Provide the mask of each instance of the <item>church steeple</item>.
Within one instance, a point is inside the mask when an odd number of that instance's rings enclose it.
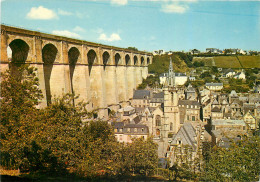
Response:
[[[171,57],[170,56],[170,61],[168,73],[167,82],[166,81],[167,85],[167,86],[171,87],[175,86],[175,74],[173,70],[172,61]]]

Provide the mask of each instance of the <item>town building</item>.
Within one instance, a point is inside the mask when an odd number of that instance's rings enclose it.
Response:
[[[207,83],[206,82],[205,87],[211,91],[219,91],[223,89],[223,83]]]

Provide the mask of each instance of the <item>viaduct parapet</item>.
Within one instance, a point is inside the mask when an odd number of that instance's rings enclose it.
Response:
[[[66,93],[74,93],[79,96],[79,100],[83,100],[89,103],[87,107],[90,111],[98,109],[100,117],[107,116],[108,110],[117,110],[120,104],[126,103],[133,96],[133,91],[142,81],[148,74],[148,65],[152,63],[152,54],[147,52],[137,51],[105,45],[64,37],[24,29],[1,25],[1,71],[9,69],[10,63],[30,64],[30,65],[38,68],[37,73],[40,83],[40,88],[43,92],[44,98],[41,103],[40,107],[45,107],[54,97],[58,97]]]

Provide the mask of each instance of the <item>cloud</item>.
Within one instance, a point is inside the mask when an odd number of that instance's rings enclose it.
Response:
[[[68,37],[75,38],[80,38],[82,37],[78,34],[73,32],[71,32],[67,30],[54,30],[53,29],[52,34]]]
[[[58,9],[58,14],[65,16],[69,16],[73,14],[73,13],[67,11],[61,10],[63,9]]]
[[[183,5],[176,3],[172,3],[168,4],[164,4],[163,3],[162,8],[161,10],[166,13],[185,13],[189,8],[187,5],[183,4]]]
[[[73,31],[78,32],[85,32],[85,29],[81,28],[83,27],[77,26],[73,29]]]
[[[99,37],[99,40],[107,41],[111,42],[112,41],[117,41],[121,40],[120,36],[118,35],[120,34],[112,33],[109,38],[105,33],[101,33]]]
[[[57,19],[58,17],[55,12],[50,9],[45,8],[42,6],[38,6],[40,7],[32,7],[30,11],[27,15],[27,18],[32,19],[44,20]]]
[[[126,5],[128,2],[128,0],[111,0],[111,4],[116,5]]]

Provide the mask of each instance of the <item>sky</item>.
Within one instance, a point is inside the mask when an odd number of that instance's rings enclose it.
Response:
[[[12,26],[19,27],[31,30],[74,38],[82,40],[125,48],[130,47],[135,47],[139,50],[153,52],[151,51],[162,49],[166,51],[188,51],[192,49],[197,49],[204,52],[208,48],[218,48],[222,50],[228,48],[239,48],[245,50],[255,50],[260,51],[260,1],[239,1],[231,0],[227,1],[199,0],[1,0],[1,23]]]

